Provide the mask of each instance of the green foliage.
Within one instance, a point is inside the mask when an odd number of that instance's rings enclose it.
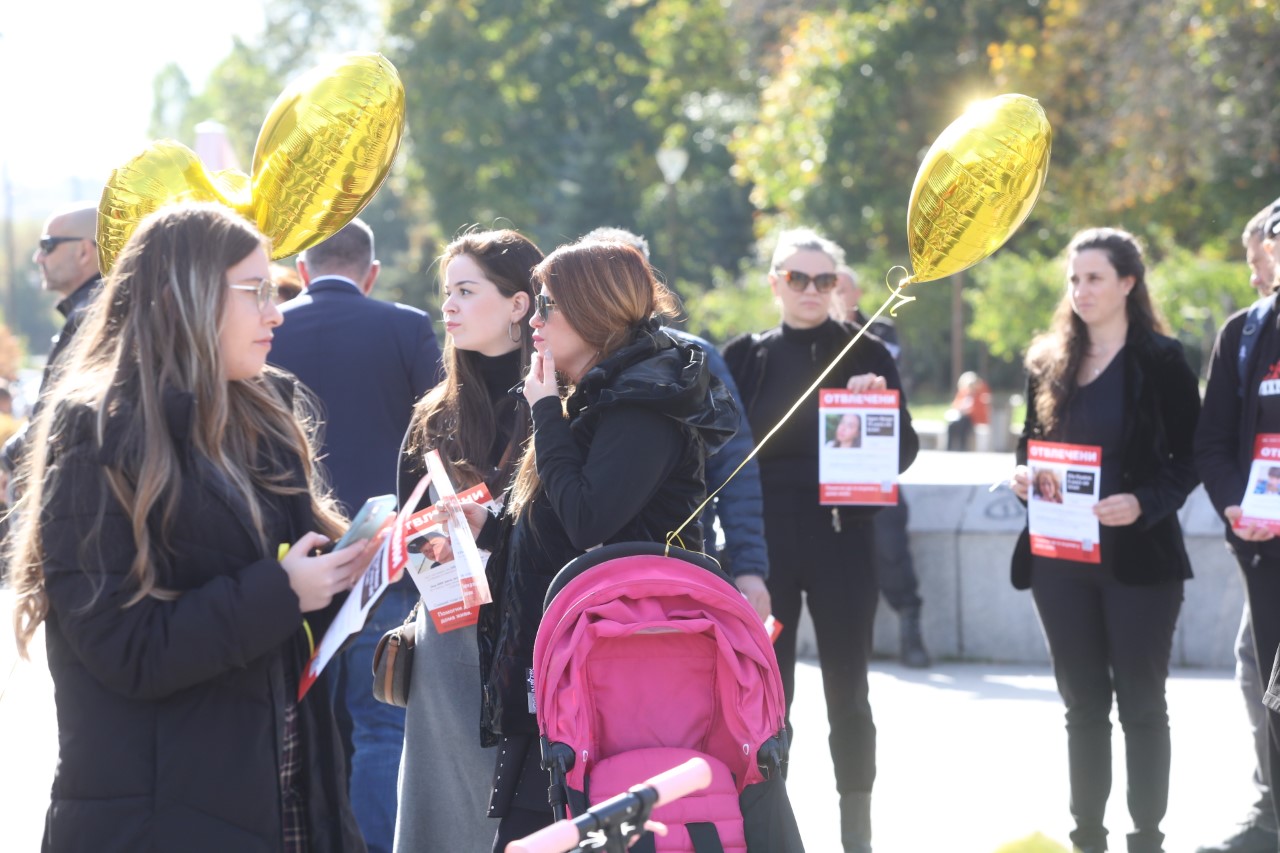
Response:
[[[1182,248],[1169,249],[1156,268],[1147,275],[1153,299],[1163,313],[1174,335],[1182,341],[1190,363],[1202,374],[1207,367],[1217,330],[1231,313],[1252,303],[1256,295],[1249,283],[1247,267],[1240,260],[1228,261],[1209,259]]]
[[[1009,363],[1019,363],[1028,343],[1038,334],[1047,329],[1054,310],[1066,290],[1062,259],[1047,258],[1037,253],[1020,256],[1007,252],[1001,252],[969,271],[971,284],[965,291],[965,301],[973,312],[968,331],[970,337],[984,343],[993,357]]]

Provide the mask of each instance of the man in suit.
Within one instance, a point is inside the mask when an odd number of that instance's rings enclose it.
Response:
[[[356,513],[368,497],[396,492],[398,452],[416,401],[438,380],[440,353],[429,316],[418,309],[369,298],[380,270],[371,229],[359,219],[301,255],[297,267],[306,290],[280,308],[285,322],[276,330],[270,360],[298,376],[322,402],[324,426],[322,454],[338,498],[350,515]],[[396,789],[405,720],[405,710],[377,702],[372,696],[370,678],[373,650],[381,634],[404,621],[419,596],[407,575],[388,590],[359,636],[326,668],[339,719],[349,718],[350,789],[354,811],[371,853],[391,853],[396,811]]]

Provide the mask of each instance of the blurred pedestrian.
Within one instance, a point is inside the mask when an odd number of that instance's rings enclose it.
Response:
[[[1177,341],[1163,334],[1164,324],[1150,298],[1141,249],[1132,235],[1109,227],[1076,233],[1067,250],[1067,285],[1048,332],[1032,341],[1027,354],[1027,412],[1011,486],[1021,500],[1027,501],[1033,476],[1026,466],[1030,439],[1101,447],[1099,499],[1092,511],[1100,526],[1097,565],[1032,555],[1028,530],[1019,537],[1011,567],[1014,588],[1031,590],[1049,648],[1058,689],[1065,702],[1073,844],[1083,853],[1108,849],[1104,815],[1111,788],[1111,709],[1114,697],[1124,735],[1128,786],[1127,801],[1134,828],[1126,839],[1129,853],[1156,853],[1163,850],[1160,825],[1167,808],[1170,765],[1170,740],[1165,692],[1174,630],[1191,569],[1176,513],[1198,481],[1192,461],[1192,440],[1200,406],[1197,381]],[[1055,478],[1050,499],[1062,500]]]
[[[990,413],[991,393],[985,382],[974,372],[966,371],[957,379],[957,390],[950,407],[946,413],[948,439],[947,450],[952,451],[974,450],[975,426],[990,426]]]

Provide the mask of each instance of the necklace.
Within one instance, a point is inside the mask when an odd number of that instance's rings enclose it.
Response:
[[[1096,379],[1118,351],[1119,347],[1113,349],[1092,351],[1086,354],[1086,359],[1096,365],[1092,367],[1091,379]]]

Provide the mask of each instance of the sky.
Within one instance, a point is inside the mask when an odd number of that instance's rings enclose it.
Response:
[[[229,52],[235,34],[247,39],[262,33],[261,0],[221,0],[204,4],[205,14],[201,5],[161,0],[56,0],[48,5],[28,0],[7,0],[0,3],[0,167],[6,172],[13,187],[15,218],[42,218],[48,209],[77,200],[96,199],[110,170],[138,153],[147,144],[153,78],[168,62],[178,62],[196,92],[201,90],[213,66]]]

